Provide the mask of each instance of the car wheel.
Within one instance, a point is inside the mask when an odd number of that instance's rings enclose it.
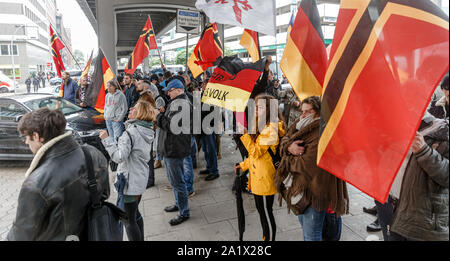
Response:
[[[0,93],[8,93],[9,89],[8,91],[8,88],[4,87],[0,87]]]

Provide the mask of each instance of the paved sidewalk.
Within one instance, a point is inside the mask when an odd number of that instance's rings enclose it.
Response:
[[[144,218],[145,239],[149,241],[238,241],[238,234],[237,215],[234,194],[231,190],[234,179],[234,165],[241,159],[238,151],[234,149],[234,144],[229,136],[224,135],[222,139],[222,158],[219,162],[220,178],[210,182],[205,181],[198,175],[199,171],[205,168],[203,152],[198,155],[198,168],[195,172],[194,186],[196,194],[189,202],[191,213],[191,218],[180,226],[171,227],[168,222],[177,213],[165,213],[163,208],[174,203],[174,192],[168,192],[163,189],[168,183],[164,167],[155,171],[156,186],[148,190],[144,195],[140,207],[141,212]],[[27,166],[11,167],[0,162],[0,240],[4,240],[15,217],[17,202],[20,186],[23,181]],[[374,221],[375,217],[362,212],[362,207],[371,207],[375,204],[372,199],[353,187],[349,185],[350,205],[350,214],[343,217],[342,241],[363,241],[371,234],[375,235],[382,239],[382,233],[366,233],[366,226]],[[277,241],[303,241],[302,230],[297,217],[292,214],[288,214],[285,204],[280,208],[277,195],[274,206],[274,213],[277,225]],[[244,206],[246,217],[246,231],[244,235],[244,241],[260,241],[262,237],[262,231],[253,196],[244,193]],[[112,185],[116,176],[112,172],[110,176],[111,188],[111,196],[109,201],[115,203],[117,196]]]

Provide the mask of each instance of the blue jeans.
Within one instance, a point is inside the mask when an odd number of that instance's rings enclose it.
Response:
[[[218,174],[217,152],[216,145],[216,139],[215,134],[210,134],[212,135],[202,135],[201,138],[202,148],[204,152],[207,168],[210,174],[215,175],[213,174]]]
[[[176,202],[175,203],[179,210],[179,215],[185,217],[189,217],[190,215],[189,207],[188,202],[188,194],[185,181],[184,164],[184,159],[180,158],[170,158],[164,157],[165,167],[169,181],[173,189],[174,194]]]
[[[192,162],[194,166],[197,165],[197,145],[196,140],[194,136],[192,136],[191,145],[191,152]]]
[[[123,121],[117,122],[109,120],[106,120],[106,125],[108,132],[109,136],[113,137],[113,139],[117,142],[119,138],[120,138],[124,131],[124,125]]]
[[[337,216],[336,214],[327,214],[326,211],[317,211],[311,206],[307,208],[304,214],[298,216],[301,225],[303,230],[304,241],[339,241],[341,236],[342,226],[342,218]]]
[[[184,158],[183,162],[184,174],[184,179],[186,186],[187,192],[190,193],[194,191],[193,187],[194,179],[194,169],[193,171],[194,155],[193,157],[192,154]],[[191,142],[191,147],[196,147],[196,144],[195,139],[193,136]]]

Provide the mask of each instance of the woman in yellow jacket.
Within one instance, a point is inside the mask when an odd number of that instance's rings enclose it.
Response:
[[[251,134],[242,126],[238,126],[240,133],[246,133],[240,138],[248,153],[249,157],[235,168],[244,171],[249,170],[248,190],[254,194],[256,207],[260,216],[261,223],[263,230],[263,241],[270,241],[270,232],[267,217],[269,217],[272,230],[272,241],[275,241],[276,231],[276,225],[272,210],[275,194],[277,194],[277,190],[274,184],[275,169],[272,158],[268,150],[271,149],[274,155],[281,139],[285,134],[285,126],[280,110],[279,112],[278,102],[272,95],[262,94],[255,98],[256,109],[253,123],[254,129]],[[272,120],[270,117],[272,111],[278,111],[278,118]]]

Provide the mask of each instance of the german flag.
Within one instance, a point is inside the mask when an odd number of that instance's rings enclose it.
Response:
[[[257,32],[247,29],[245,29],[242,36],[240,43],[240,45],[247,49],[248,52],[253,62],[256,62],[261,59],[260,46],[259,41],[259,37]]]
[[[54,31],[51,25],[48,27],[50,28],[50,32],[51,46],[53,59],[57,73],[60,78],[62,77],[61,72],[66,70],[65,69],[60,53],[60,50],[64,48],[65,48],[64,44],[60,41],[57,35]]]
[[[128,74],[134,74],[137,68],[142,62],[149,54],[152,49],[158,49],[155,36],[155,35],[150,18],[149,16],[148,19],[144,27],[137,43],[134,50],[124,71]]]
[[[262,59],[255,63],[245,63],[236,56],[222,58],[221,62],[215,70],[211,77],[203,94],[202,102],[212,105],[218,106],[236,112],[244,112],[253,89],[256,82],[259,78],[264,69],[266,63],[266,59]]]
[[[327,67],[327,55],[324,43],[320,17],[315,0],[303,0],[301,3],[290,33],[288,35],[288,40],[286,46],[280,65],[281,69],[293,88],[297,96],[302,100],[310,96],[320,96],[322,93],[323,82]]]
[[[115,78],[115,76],[111,69],[109,64],[102,50],[103,49],[99,49],[99,53],[95,61],[95,69],[92,78],[92,82],[91,86],[87,90],[87,102],[88,106],[93,107],[98,111],[102,113],[104,112],[105,100],[107,87],[107,83]]]
[[[385,202],[396,175],[411,145],[424,113],[436,87],[449,67],[449,17],[438,7],[429,0],[342,0],[329,62],[329,66],[325,77],[322,107],[322,119],[326,125],[322,130],[318,151],[318,165],[322,168],[356,187],[381,203]]]
[[[210,67],[217,65],[220,61],[220,59],[223,55],[223,48],[220,39],[218,31],[217,24],[215,23],[213,24],[209,24],[204,30],[187,64],[193,75],[195,79],[196,78]]]
[[[80,81],[79,81],[78,85],[80,85],[81,78],[88,76],[88,75],[91,65],[93,58],[93,52],[92,50],[90,58],[87,63],[84,70],[83,71],[80,77]]]

